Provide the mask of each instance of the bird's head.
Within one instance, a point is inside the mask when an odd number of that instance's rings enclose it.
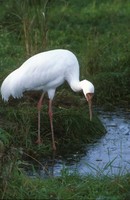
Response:
[[[86,99],[88,103],[89,107],[90,120],[92,120],[92,100],[94,93],[94,85],[90,82],[86,80],[84,80],[80,82],[81,89],[82,89]]]

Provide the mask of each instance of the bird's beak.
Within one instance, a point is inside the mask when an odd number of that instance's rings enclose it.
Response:
[[[90,121],[92,120],[92,101],[93,93],[87,93],[86,96],[86,100],[88,101],[89,109]]]

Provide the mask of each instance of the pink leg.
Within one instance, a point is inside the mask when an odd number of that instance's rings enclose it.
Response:
[[[38,111],[38,138],[36,142],[38,144],[42,143],[41,142],[40,129],[40,114],[42,106],[43,96],[44,98],[44,93],[42,93],[42,94],[39,101],[37,105]]]
[[[51,129],[52,137],[52,141],[53,149],[55,152],[56,148],[54,137],[53,123],[53,118],[52,105],[52,100],[49,100],[49,112],[48,110],[50,121]]]

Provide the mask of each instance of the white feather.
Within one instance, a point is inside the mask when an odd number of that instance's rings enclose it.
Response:
[[[19,98],[22,97],[24,91],[35,90],[43,90],[44,92],[48,92],[49,99],[53,99],[55,92],[56,88],[59,86],[66,80],[74,91],[78,91],[82,89],[85,91],[92,93],[94,92],[94,87],[92,88],[93,85],[87,85],[82,88],[82,84],[80,84],[79,77],[79,64],[77,59],[75,55],[71,52],[67,50],[59,49],[57,50],[53,50],[40,53],[33,56],[23,63],[21,66],[6,77],[2,84],[1,89],[2,98],[6,101],[8,101],[9,97],[12,96],[15,98]]]

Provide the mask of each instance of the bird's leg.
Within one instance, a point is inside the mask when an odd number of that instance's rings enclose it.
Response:
[[[43,96],[44,98],[44,93],[42,93],[42,94],[37,105],[38,113],[38,138],[36,142],[36,143],[40,144],[41,142],[40,129],[40,114],[42,106]]]
[[[55,141],[54,139],[54,135],[53,122],[53,118],[52,105],[52,101],[50,98],[49,103],[49,109],[48,113],[49,113],[50,122],[52,137],[52,141],[53,149],[55,152],[56,148]]]

